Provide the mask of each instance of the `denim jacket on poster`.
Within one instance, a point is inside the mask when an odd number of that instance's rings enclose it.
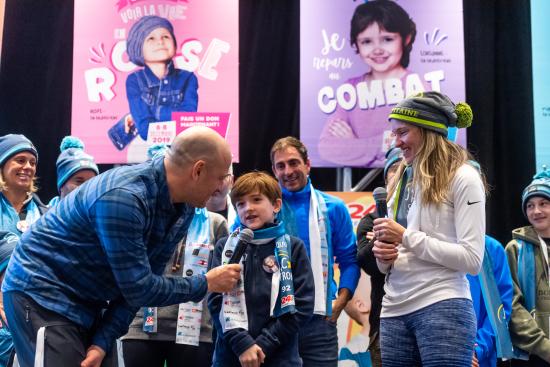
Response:
[[[172,120],[172,112],[193,112],[197,111],[198,99],[198,84],[197,77],[191,72],[175,68],[172,61],[168,65],[168,74],[162,79],[157,78],[150,68],[146,66],[128,76],[126,83],[127,96],[131,115],[136,125],[138,131],[142,139],[146,140],[148,133],[148,126],[150,122],[159,122]]]

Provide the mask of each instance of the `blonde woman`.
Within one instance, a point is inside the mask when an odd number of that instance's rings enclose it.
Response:
[[[481,267],[484,250],[485,216],[485,190],[483,181],[478,171],[468,163],[471,157],[465,149],[446,139],[448,127],[468,127],[473,119],[470,107],[464,103],[455,104],[446,96],[438,92],[426,92],[404,100],[391,110],[389,117],[396,147],[402,148],[404,158],[396,176],[389,185],[389,205],[390,218],[375,219],[374,233],[377,238],[373,249],[379,269],[386,274],[385,294],[383,301],[380,326],[382,359],[384,366],[471,366],[473,362],[476,324],[466,273],[477,274]]]
[[[46,209],[38,197],[34,194],[37,190],[35,183],[36,167],[38,156],[37,150],[28,138],[19,134],[9,134],[0,137],[0,238],[8,240],[10,238],[15,239],[21,236],[33,222],[37,220]],[[10,330],[6,327],[6,320],[4,312],[2,296],[0,292],[0,366],[8,365],[13,346]],[[0,265],[0,282],[2,281],[13,247],[9,247],[8,253],[3,253]]]

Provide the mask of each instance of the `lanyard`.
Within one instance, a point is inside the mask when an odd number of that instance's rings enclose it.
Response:
[[[550,265],[548,259],[548,250],[546,242],[542,239],[540,235],[538,235],[538,237],[544,258],[545,262],[545,265],[547,269],[547,272],[546,272],[549,284],[550,287]]]
[[[405,188],[409,179],[409,167],[411,166],[406,166],[402,174],[397,187],[396,192],[395,199],[393,205],[393,218],[396,222],[398,217],[399,212],[399,208],[401,200],[401,194],[404,188],[403,189],[403,184],[405,184]]]

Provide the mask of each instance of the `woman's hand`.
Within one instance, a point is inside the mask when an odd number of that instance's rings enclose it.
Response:
[[[403,235],[406,229],[398,223],[391,219],[387,218],[378,218],[374,220],[374,227],[373,229],[377,240],[389,243],[403,243]]]
[[[388,243],[376,240],[373,247],[373,253],[377,260],[384,264],[393,264],[398,256],[398,247],[399,243]]]

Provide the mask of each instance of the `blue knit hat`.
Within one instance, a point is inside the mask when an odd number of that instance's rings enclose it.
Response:
[[[154,30],[158,28],[164,28],[169,31],[176,46],[176,39],[174,33],[172,24],[167,19],[157,16],[145,16],[138,20],[131,28],[128,34],[127,43],[127,53],[131,62],[139,66],[145,66],[143,55],[143,45],[146,37]]]
[[[541,172],[533,177],[534,179],[524,190],[522,194],[522,207],[524,215],[527,217],[526,210],[526,206],[529,199],[536,196],[545,198],[550,200],[550,171],[545,169]]]
[[[59,191],[69,178],[77,172],[83,170],[90,170],[98,174],[100,174],[98,168],[92,156],[84,152],[84,144],[79,138],[71,136],[67,136],[63,138],[60,147],[61,153],[56,161],[57,177],[57,187]]]
[[[384,180],[387,180],[387,174],[389,170],[394,164],[398,163],[402,160],[403,156],[403,153],[401,149],[394,146],[393,146],[386,152],[386,156],[385,154],[386,159],[384,169]]]
[[[18,153],[25,151],[32,153],[38,160],[38,153],[36,149],[30,140],[23,135],[19,134],[9,134],[0,137],[0,167],[4,165],[9,158]]]

